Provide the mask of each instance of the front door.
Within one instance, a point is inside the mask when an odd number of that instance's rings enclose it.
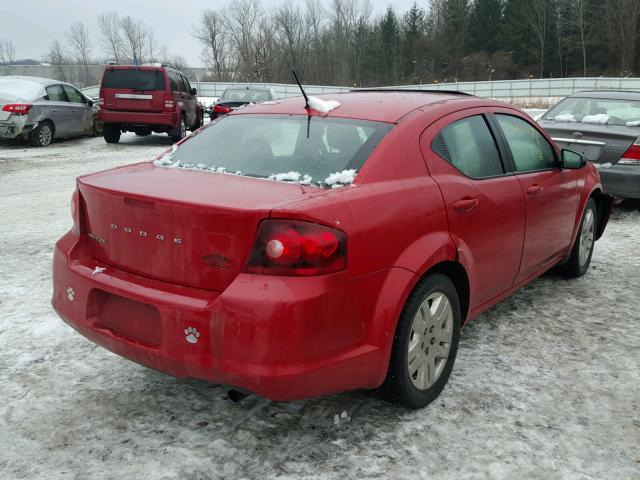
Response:
[[[495,121],[505,140],[526,202],[526,232],[521,266],[517,281],[524,280],[567,253],[570,246],[578,205],[578,195],[575,170],[563,170],[554,148],[536,128],[523,118],[505,113],[501,113],[498,109],[494,114]]]
[[[92,124],[92,110],[86,101],[86,98],[76,89],[70,86],[63,85],[71,110],[71,135],[83,135],[91,132]]]
[[[512,287],[518,272],[521,258],[525,227],[523,194],[518,179],[509,172],[487,121],[485,109],[475,108],[452,114],[441,119],[426,129],[421,138],[421,146],[430,174],[440,187],[446,207],[451,235],[458,251],[460,261],[466,269],[471,284],[470,305],[472,310],[491,300]]]

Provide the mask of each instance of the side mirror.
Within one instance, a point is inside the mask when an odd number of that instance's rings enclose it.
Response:
[[[87,99],[87,104],[90,108],[91,107],[94,105],[94,101],[91,99]]]
[[[570,150],[563,149],[561,152],[562,163],[562,167],[566,169],[579,169],[585,166],[586,162],[583,157],[579,154]]]
[[[195,96],[196,94],[197,96],[197,90],[196,88],[192,88],[191,90],[191,94]]]

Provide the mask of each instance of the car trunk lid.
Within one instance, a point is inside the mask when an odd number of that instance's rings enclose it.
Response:
[[[100,95],[104,102],[103,108],[107,110],[128,111],[163,112],[164,108],[166,88],[166,81],[163,69],[147,69],[141,68],[121,69],[112,68],[105,70]]]
[[[585,124],[574,122],[541,121],[540,124],[561,148],[571,150],[581,154],[585,159],[595,163],[602,164],[608,163],[616,164],[624,154],[638,138],[640,131],[637,127],[632,127]]]
[[[96,260],[133,273],[181,285],[221,291],[234,279],[241,270],[250,251],[259,221],[268,217],[272,208],[302,199],[318,189],[246,177],[155,166],[151,163],[144,163],[78,178],[78,184],[82,199],[83,229],[88,234],[91,254]]]

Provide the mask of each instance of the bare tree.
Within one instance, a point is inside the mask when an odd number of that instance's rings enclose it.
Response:
[[[640,17],[640,1],[636,0],[608,0],[605,5],[605,10],[613,24],[612,36],[620,56],[620,71],[621,75],[628,75],[633,71],[635,56],[635,45],[639,34],[638,29],[638,24]]]
[[[586,43],[585,39],[587,26],[586,22],[587,6],[587,0],[574,0],[573,6],[574,10],[573,21],[573,25],[576,29],[582,54],[583,72],[583,77],[586,77],[587,65]]]
[[[263,15],[259,0],[233,0],[223,12],[222,16],[225,20],[227,30],[230,36],[232,46],[238,56],[240,72],[240,74],[244,80],[250,80],[255,75],[255,48],[256,44],[255,39],[260,25],[260,21]]]
[[[116,11],[110,11],[100,14],[98,17],[98,23],[101,33],[100,43],[105,53],[111,57],[116,63],[120,62],[122,43],[120,24],[120,20]]]
[[[276,7],[273,13],[273,17],[277,39],[282,48],[281,55],[282,59],[287,65],[286,71],[293,69],[297,71],[299,75],[304,76],[309,52],[311,36],[310,24],[306,20],[299,6],[293,3],[292,0],[285,0],[280,6]]]
[[[540,78],[542,78],[544,74],[544,63],[545,49],[547,38],[547,24],[548,14],[547,10],[548,0],[530,0],[529,6],[525,13],[525,19],[527,24],[530,28],[535,38],[537,47],[537,54],[539,58],[540,74]]]
[[[11,74],[12,66],[15,61],[15,47],[12,41],[8,40],[0,40],[0,64],[3,64],[4,70],[7,74]]]
[[[219,81],[225,80],[229,77],[228,52],[228,37],[222,17],[218,12],[211,10],[203,10],[200,24],[195,26],[193,30],[193,36],[204,46],[202,57],[203,62],[208,66],[213,68],[215,79]]]
[[[305,19],[311,31],[313,56],[313,65],[315,72],[316,83],[319,83],[320,61],[319,53],[320,47],[320,37],[321,31],[324,25],[323,19],[324,13],[324,7],[321,0],[306,0],[305,4],[306,8]]]
[[[69,30],[66,34],[67,39],[71,47],[72,52],[76,62],[81,68],[80,80],[85,86],[89,84],[91,79],[88,66],[91,47],[88,30],[82,22],[77,22],[72,24]]]
[[[121,19],[120,23],[122,34],[122,41],[123,51],[126,55],[134,64],[138,65],[143,63],[145,50],[148,44],[149,30],[147,26],[142,21],[135,19],[130,16],[126,16]]]
[[[67,70],[68,59],[63,49],[62,45],[59,40],[54,40],[50,46],[46,58],[47,62],[54,66],[55,78],[61,81],[65,82],[69,81]]]

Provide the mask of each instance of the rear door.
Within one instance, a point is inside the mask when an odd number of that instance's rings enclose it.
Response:
[[[185,111],[187,118],[187,123],[188,127],[192,128],[196,126],[197,106],[197,96],[192,94],[192,88],[188,80],[185,75],[180,75],[181,79],[182,79],[183,91],[184,94],[183,99],[185,106]]]
[[[72,87],[67,85],[63,85],[71,110],[71,129],[70,134],[75,135],[81,135],[89,133],[91,131],[92,123],[92,109],[88,104],[86,99],[79,91]]]
[[[556,150],[537,128],[522,117],[514,115],[512,111],[504,109],[492,109],[496,127],[504,141],[517,178],[521,185],[526,204],[526,231],[522,261],[517,281],[524,280],[568,252],[571,242],[578,206],[578,194],[576,176],[576,170],[562,169]]]
[[[429,127],[421,136],[421,147],[431,175],[439,185],[446,207],[451,235],[458,249],[461,261],[468,272],[471,288],[471,309],[478,307],[511,288],[517,275],[521,258],[525,227],[523,194],[518,179],[508,171],[486,117],[486,108],[475,108],[452,114],[441,119]]]
[[[164,108],[165,80],[164,70],[157,68],[133,67],[131,68],[107,68],[104,74],[101,89],[101,97],[104,99],[104,110],[142,112],[162,112]]]
[[[45,115],[54,123],[55,137],[58,138],[72,135],[74,130],[74,122],[73,107],[68,101],[63,85],[57,84],[46,87],[47,97],[48,98]]]

